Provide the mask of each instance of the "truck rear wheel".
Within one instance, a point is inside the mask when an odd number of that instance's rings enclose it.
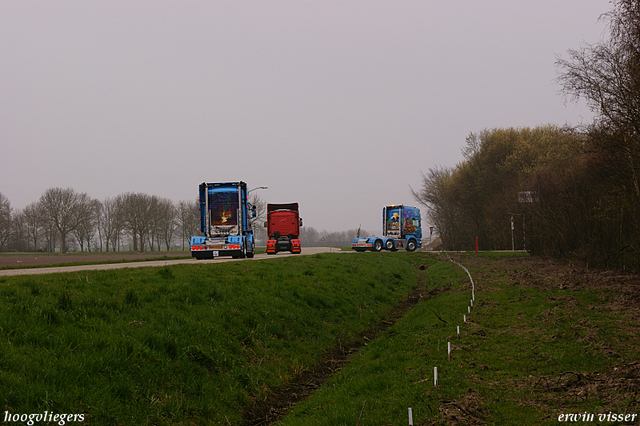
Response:
[[[392,250],[394,249],[394,245],[393,241],[389,239],[385,243],[385,248],[388,250]]]
[[[407,246],[406,249],[408,252],[412,252],[416,250],[417,244],[415,240],[412,239],[407,242]]]
[[[379,252],[382,251],[383,245],[382,241],[380,240],[376,240],[374,243],[373,247],[373,251]]]

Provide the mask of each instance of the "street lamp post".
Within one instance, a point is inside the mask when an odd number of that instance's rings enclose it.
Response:
[[[252,189],[247,192],[247,194],[251,193],[253,191],[260,189],[268,189],[268,187],[264,186],[259,186],[261,187],[257,187]]]

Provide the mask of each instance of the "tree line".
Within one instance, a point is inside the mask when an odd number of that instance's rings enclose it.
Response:
[[[0,250],[60,252],[65,253],[70,249],[74,251],[122,251],[169,250],[177,241],[184,250],[191,236],[197,234],[199,226],[198,200],[176,202],[153,195],[129,192],[101,200],[91,198],[88,194],[69,188],[50,188],[45,191],[38,200],[17,211],[12,210],[10,202],[4,194],[0,193]]]
[[[451,168],[436,167],[423,174],[422,187],[414,191],[415,199],[425,206],[447,250],[467,250],[475,248],[476,236],[480,249],[525,249],[537,254],[576,259],[603,267],[640,269],[640,0],[616,0],[611,11],[601,17],[608,22],[609,36],[605,41],[568,51],[568,59],[557,59],[561,93],[571,100],[585,99],[596,117],[593,123],[574,128],[550,125],[533,128],[488,129],[469,135],[462,150],[464,161]]]
[[[184,250],[189,248],[190,236],[200,235],[199,200],[173,202],[172,200],[142,193],[129,192],[99,200],[92,198],[86,193],[78,192],[71,188],[50,188],[45,191],[38,200],[15,212],[8,198],[0,192],[0,251],[37,252],[100,251],[156,251],[177,249]],[[358,231],[354,230],[335,232],[319,231],[312,227],[302,227],[300,236],[303,245],[310,246],[318,245],[349,246]],[[263,225],[266,214],[266,203],[254,193],[249,201],[257,207],[257,216],[253,221],[256,238],[260,243],[266,241],[266,230]],[[367,236],[366,231],[360,231],[360,235]]]

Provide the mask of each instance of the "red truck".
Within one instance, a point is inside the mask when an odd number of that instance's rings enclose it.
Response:
[[[275,254],[281,251],[289,251],[297,255],[301,252],[300,233],[300,228],[302,225],[302,220],[299,216],[298,203],[288,203],[286,204],[267,204],[267,221],[264,226],[267,228],[268,239],[267,240],[267,254]]]

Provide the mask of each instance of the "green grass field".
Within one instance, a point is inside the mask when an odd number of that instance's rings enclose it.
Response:
[[[319,360],[324,351],[335,346],[340,338],[345,343],[381,320],[408,293],[415,282],[416,271],[409,263],[393,256],[359,257],[327,254],[257,261],[84,272],[22,277],[0,277],[0,402],[5,412],[20,413],[51,411],[59,413],[86,413],[87,424],[240,424],[244,411],[268,392],[270,387],[282,385]]]
[[[16,277],[0,277],[0,420],[5,413],[84,413],[85,424],[94,425],[236,425],[253,424],[246,413],[315,367],[329,350],[362,342],[362,334],[384,324],[391,325],[351,355],[348,363],[279,420],[277,425],[407,425],[410,406],[415,425],[460,424],[532,425],[557,423],[559,415],[567,413],[640,413],[638,310],[632,296],[624,300],[603,281],[598,284],[591,275],[569,274],[561,267],[552,270],[522,254],[467,254],[395,253],[325,254],[264,260]],[[389,314],[416,288],[421,300],[396,322],[389,324]],[[470,280],[453,259],[469,268],[477,289],[472,309]],[[438,368],[438,386],[433,386],[434,367]],[[605,421],[598,424],[626,424]]]

